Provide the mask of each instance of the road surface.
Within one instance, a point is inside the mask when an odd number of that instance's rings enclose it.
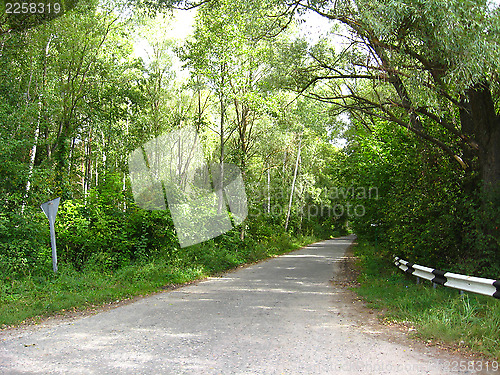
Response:
[[[408,344],[395,342],[376,332],[359,328],[352,310],[343,301],[338,288],[331,282],[338,263],[355,237],[349,236],[317,243],[297,251],[228,273],[222,277],[212,278],[171,291],[156,294],[133,303],[87,317],[4,332],[0,332],[0,374],[255,374],[447,374],[471,374],[475,371],[460,371],[459,364],[464,358],[441,355],[436,349],[416,349]]]

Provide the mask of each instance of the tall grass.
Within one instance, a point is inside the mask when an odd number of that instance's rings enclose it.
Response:
[[[371,307],[385,309],[384,319],[413,325],[416,329],[416,333],[420,338],[433,340],[467,347],[476,352],[482,353],[493,358],[500,359],[500,301],[490,297],[468,293],[460,294],[458,290],[439,286],[435,289],[430,282],[416,284],[415,276],[405,274],[387,260],[380,257],[373,246],[361,240],[355,251],[355,255],[359,257],[362,272],[359,278],[361,285],[356,291],[368,302]]]

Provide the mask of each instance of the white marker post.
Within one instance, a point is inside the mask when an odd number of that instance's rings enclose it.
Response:
[[[43,203],[41,207],[47,217],[49,221],[51,240],[52,254],[53,270],[56,274],[58,269],[57,266],[57,257],[56,246],[55,229],[54,225],[60,199],[61,198],[56,198],[56,199]]]

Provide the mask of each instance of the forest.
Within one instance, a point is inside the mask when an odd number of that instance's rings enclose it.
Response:
[[[127,267],[159,262],[172,266],[189,263],[216,272],[272,254],[270,248],[299,239],[324,239],[350,232],[374,244],[389,263],[394,255],[431,267],[497,279],[500,274],[500,9],[497,3],[481,0],[340,0],[198,0],[101,0],[59,1],[61,12],[53,13],[55,0],[43,0],[44,13],[8,13],[4,7],[0,22],[0,299],[15,299],[16,283],[28,279],[34,285],[47,282],[53,275],[48,221],[39,206],[46,201],[61,197],[55,225],[60,272],[113,274]],[[187,247],[181,246],[169,207],[154,210],[142,208],[134,197],[129,165],[130,154],[159,137],[186,128],[195,129],[205,161],[209,164],[238,166],[246,194],[247,214],[242,223],[231,214],[232,229],[221,235]],[[216,195],[219,213],[229,202],[220,194]]]

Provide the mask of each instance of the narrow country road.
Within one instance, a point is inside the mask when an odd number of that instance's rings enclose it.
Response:
[[[171,291],[157,294],[127,305],[79,319],[10,331],[0,332],[0,374],[271,374],[458,374],[475,373],[452,368],[432,348],[425,351],[412,348],[408,345],[394,342],[374,333],[357,328],[350,315],[352,310],[344,309],[339,293],[331,282],[338,262],[354,239],[354,235],[317,243],[297,251],[224,275]],[[449,357],[458,361],[465,360],[460,357]]]

